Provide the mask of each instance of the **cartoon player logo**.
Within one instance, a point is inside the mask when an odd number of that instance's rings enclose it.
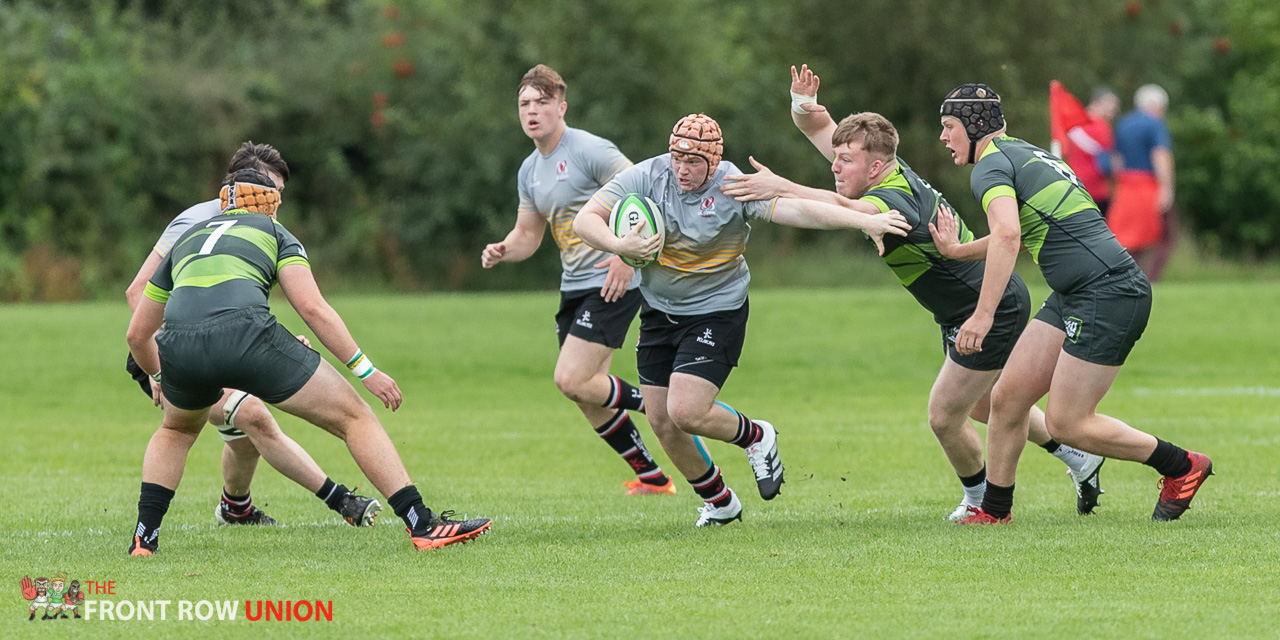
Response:
[[[28,621],[34,620],[37,610],[43,609],[41,620],[48,620],[60,618],[67,619],[67,611],[71,612],[75,618],[81,618],[78,607],[84,603],[84,597],[79,588],[80,582],[73,579],[70,590],[66,589],[67,577],[66,573],[59,573],[51,580],[42,576],[33,580],[28,576],[24,576],[19,585],[24,599],[31,601]]]

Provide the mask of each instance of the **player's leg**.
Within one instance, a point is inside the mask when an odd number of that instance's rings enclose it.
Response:
[[[665,453],[703,502],[695,526],[701,527],[726,524],[741,518],[742,505],[734,493],[725,483],[721,473],[699,439],[680,429],[672,419],[667,410],[670,380],[677,356],[677,345],[680,333],[679,319],[646,306],[641,311],[640,339],[636,349],[637,370],[648,410],[647,418]]]
[[[742,506],[737,497],[724,481],[721,472],[697,437],[693,436],[676,425],[667,411],[669,388],[664,385],[641,384],[648,410],[647,418],[664,451],[704,503],[695,526],[701,527],[726,524],[741,519]],[[646,377],[642,371],[642,380],[652,380]]]
[[[144,455],[137,524],[129,550],[130,555],[151,555],[158,547],[158,536],[162,522],[182,477],[187,456],[207,419],[209,408],[192,410],[180,409],[166,402],[161,427],[153,434]]]
[[[1152,467],[1164,477],[1162,492],[1153,514],[1153,520],[1176,520],[1188,507],[1197,490],[1212,472],[1212,462],[1206,455],[1186,450],[1136,429],[1113,417],[1097,413],[1097,406],[1110,388],[1119,371],[1119,366],[1106,366],[1085,361],[1064,352],[1058,361],[1046,411],[1048,431],[1057,439],[1082,449],[1112,458],[1139,462]]]
[[[987,439],[988,482],[980,514],[958,521],[964,525],[1003,521],[1011,512],[1017,464],[1028,437],[1029,419],[1032,407],[1048,390],[1055,362],[1065,333],[1036,317],[1020,336],[991,394]]]
[[[744,342],[750,303],[745,302],[739,309],[683,318],[676,343],[677,350],[670,376],[667,410],[675,424],[688,433],[727,442],[743,448],[755,475],[760,495],[767,501],[777,496],[784,481],[784,467],[778,454],[777,431],[770,422],[752,419],[717,399],[720,390],[737,364]]]
[[[986,485],[986,468],[981,437],[967,419],[988,396],[990,389],[1000,371],[978,371],[965,368],[947,356],[930,393],[928,407],[929,425],[962,484],[964,496],[959,506],[948,516],[949,520],[959,520],[976,512],[980,506]],[[985,406],[982,410],[984,419],[989,407]]]
[[[342,439],[360,468],[379,491],[383,493],[397,515],[403,519],[414,543],[420,549],[434,548],[472,539],[483,533],[490,525],[489,519],[449,520],[451,512],[435,513],[425,507],[418,489],[413,485],[394,445],[371,409],[342,375],[327,362],[321,359],[315,371],[303,386],[286,399],[275,403],[277,407],[314,424]]]
[[[624,483],[628,490],[628,495],[649,494],[675,494],[675,486],[652,457],[627,409],[617,404],[618,397],[631,397],[633,391],[639,396],[641,391],[608,373],[614,349],[610,346],[592,342],[572,334],[567,336],[561,348],[555,371],[555,383],[562,393],[575,402],[594,430],[628,465],[635,475],[635,479]],[[628,404],[637,408],[644,404],[642,399]]]
[[[309,491],[350,524],[357,526],[369,526],[381,508],[381,504],[375,499],[354,494],[345,486],[330,479],[307,452],[295,441],[283,432],[266,405],[259,399],[242,391],[228,390],[211,412],[210,423],[215,425],[229,448],[237,446],[250,447],[280,473]],[[219,522],[225,524],[274,524],[274,520],[253,506],[246,487],[244,494],[231,494],[226,488],[216,514]]]

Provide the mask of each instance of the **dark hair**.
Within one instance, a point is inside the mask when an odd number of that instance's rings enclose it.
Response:
[[[528,71],[523,77],[516,92],[521,92],[527,87],[533,87],[539,91],[542,96],[563,100],[567,89],[565,82],[556,71],[545,65],[539,64]]]
[[[291,174],[287,165],[278,150],[268,144],[256,144],[251,141],[244,142],[233,156],[229,165],[227,173],[232,174],[244,169],[251,169],[265,173],[270,171],[280,175],[283,181],[287,183]]]
[[[227,174],[222,181],[222,186],[226,186],[235,183],[244,183],[256,185],[272,189],[276,188],[275,184],[267,174],[255,169],[240,169]]]

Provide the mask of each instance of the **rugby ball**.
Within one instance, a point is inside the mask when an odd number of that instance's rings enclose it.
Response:
[[[616,237],[625,237],[642,219],[646,223],[639,233],[642,238],[649,238],[656,234],[663,235],[665,230],[664,219],[657,206],[650,198],[631,193],[619,200],[611,210],[611,227]],[[625,257],[621,257],[625,263],[636,268],[643,268],[653,263],[661,252],[661,247],[647,260],[640,261]]]

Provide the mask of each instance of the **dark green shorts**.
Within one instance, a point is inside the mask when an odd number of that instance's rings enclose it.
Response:
[[[1070,294],[1051,293],[1035,318],[1066,332],[1063,349],[1066,353],[1091,363],[1108,366],[1122,365],[1147,326],[1151,310],[1152,294],[1149,280],[1137,265],[1101,276]]]
[[[225,387],[241,390],[272,404],[286,400],[299,390],[313,375],[321,360],[320,355],[300,342],[271,315],[255,309],[246,309],[197,323],[166,323],[157,337],[162,373],[162,390],[166,399],[177,408],[195,410],[212,406],[220,399]]]
[[[948,358],[966,369],[981,371],[991,371],[1003,369],[1017,341],[1026,327],[1030,314],[1030,296],[1023,281],[1015,276],[1013,283],[998,307],[990,330],[983,340],[981,351],[968,355],[960,355],[955,346],[955,340],[961,325],[940,325],[943,341],[943,348]]]

